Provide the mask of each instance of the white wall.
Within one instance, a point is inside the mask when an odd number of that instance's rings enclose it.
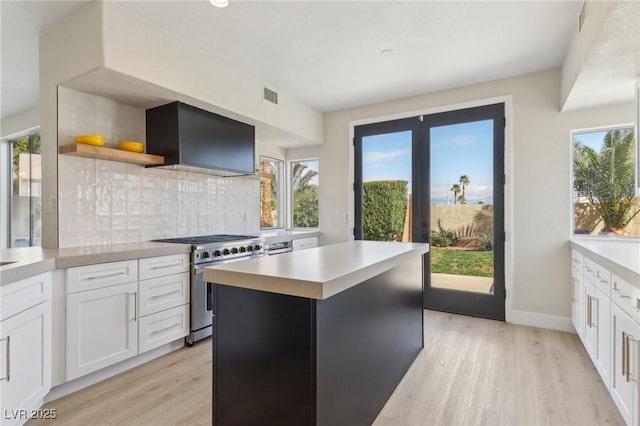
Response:
[[[501,96],[511,95],[513,106],[512,128],[513,176],[507,176],[513,190],[513,229],[509,238],[513,246],[513,309],[526,317],[529,312],[566,320],[570,315],[569,286],[569,251],[567,242],[570,234],[570,131],[574,129],[634,122],[634,108],[632,104],[619,105],[565,113],[560,112],[560,70],[553,70],[519,77],[489,82],[451,90],[328,113],[324,117],[324,144],[318,147],[287,150],[288,159],[314,157],[320,158],[320,227],[322,244],[346,241],[351,238],[352,212],[353,155],[349,132],[351,122],[413,111],[425,110]],[[348,212],[350,217],[348,225],[341,222],[341,212]]]
[[[14,115],[2,118],[0,129],[0,139],[13,139],[38,128],[40,125],[40,119],[39,108],[36,106]]]

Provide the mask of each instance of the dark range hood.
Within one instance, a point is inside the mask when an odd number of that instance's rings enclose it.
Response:
[[[254,173],[255,140],[255,130],[253,126],[179,102],[172,103],[146,110],[146,153],[165,156],[165,165],[160,167],[226,176],[248,175]]]

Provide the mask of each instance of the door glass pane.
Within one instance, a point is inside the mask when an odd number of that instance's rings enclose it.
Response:
[[[478,121],[431,128],[430,145],[431,247],[431,287],[492,294],[494,270],[493,243],[494,234],[493,227],[493,120]]]
[[[362,137],[362,218],[363,240],[388,241],[399,241],[410,242],[412,233],[411,214],[412,200],[411,196],[412,154],[412,131],[407,131],[393,133]]]
[[[41,167],[40,144],[40,134],[36,133],[11,142],[12,152],[12,165],[11,218],[10,229],[11,239],[10,243],[11,247],[41,246]]]

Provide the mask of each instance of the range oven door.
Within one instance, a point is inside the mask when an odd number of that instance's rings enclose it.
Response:
[[[224,264],[256,258],[264,256],[260,254],[246,257],[206,263],[192,266],[191,275],[190,302],[190,334],[186,337],[186,342],[190,347],[194,343],[212,335],[212,324],[211,289],[204,280],[203,273],[205,267]]]

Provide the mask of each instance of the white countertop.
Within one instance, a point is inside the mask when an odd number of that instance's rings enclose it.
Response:
[[[190,253],[190,245],[149,242],[141,242],[139,243],[132,243],[53,249],[45,249],[37,247],[29,247],[0,250],[0,262],[14,262],[0,267],[0,285],[9,283],[52,270],[108,262],[184,253]]]
[[[598,263],[640,288],[640,240],[628,238],[586,238],[575,238],[570,241],[571,247],[588,256]]]
[[[325,299],[390,269],[413,256],[420,255],[429,252],[429,245],[420,243],[377,242],[372,241],[353,241],[260,258],[204,268],[204,279],[209,282],[315,299]]]

